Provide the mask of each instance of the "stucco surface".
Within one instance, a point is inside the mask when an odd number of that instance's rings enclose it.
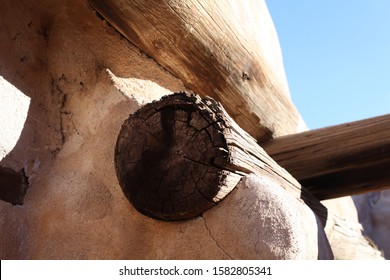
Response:
[[[304,259],[328,258],[330,254],[322,229],[313,213],[305,206],[264,179],[249,176],[234,193],[202,217],[187,221],[170,223],[153,220],[137,212],[126,199],[119,186],[114,169],[114,149],[117,135],[124,120],[143,104],[175,91],[186,90],[181,82],[121,36],[103,20],[83,1],[2,1],[0,29],[0,54],[1,96],[17,93],[21,98],[8,106],[21,111],[20,120],[25,117],[25,121],[19,125],[19,135],[10,148],[4,149],[0,165],[17,170],[24,169],[30,183],[23,206],[15,206],[0,200],[0,259],[227,259],[231,258]],[[7,141],[8,133],[0,135],[2,144]],[[1,114],[4,118],[9,119],[9,114]],[[9,91],[10,84],[15,90]],[[29,106],[24,102],[29,99]]]

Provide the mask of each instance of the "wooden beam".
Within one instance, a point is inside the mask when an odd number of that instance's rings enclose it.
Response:
[[[264,139],[296,132],[300,121],[300,115],[291,101],[285,76],[276,33],[264,1],[252,0],[242,3],[238,1],[186,0],[89,0],[92,6],[113,26],[126,38],[181,80],[187,88],[204,97],[209,96],[221,102],[231,116],[240,126],[257,140]]]
[[[22,205],[23,203],[24,197],[27,191],[28,185],[28,180],[24,173],[23,169],[18,173],[11,169],[0,166],[0,199],[10,203],[13,205]]]
[[[300,184],[287,172],[276,164],[264,151],[251,136],[244,131],[232,120],[219,103],[211,99],[202,99],[198,96],[181,93],[164,97],[159,101],[147,104],[128,118],[123,125],[118,137],[115,152],[115,165],[120,184],[126,196],[136,209],[145,214],[154,218],[166,220],[178,220],[187,219],[200,215],[221,200],[234,189],[242,176],[252,173],[262,174],[267,173],[269,178],[288,191],[301,202],[305,202],[320,218],[325,226],[327,214],[327,209],[306,191],[301,189]]]
[[[390,188],[390,115],[382,116],[359,121],[301,133],[274,139],[262,144],[262,146],[273,159],[286,169],[310,192],[320,200],[380,190]]]

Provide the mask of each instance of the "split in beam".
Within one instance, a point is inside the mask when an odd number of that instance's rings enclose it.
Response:
[[[306,189],[317,198],[321,200],[357,194],[390,188],[390,115],[382,116],[335,126],[277,138],[262,144],[263,148],[276,162],[294,176],[302,185]]]

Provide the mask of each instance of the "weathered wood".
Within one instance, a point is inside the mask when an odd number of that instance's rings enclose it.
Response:
[[[10,203],[13,205],[22,205],[23,203],[24,197],[27,191],[28,185],[26,175],[25,177],[23,168],[19,173],[11,169],[0,166],[0,199]]]
[[[285,78],[277,36],[264,1],[253,0],[243,3],[239,1],[183,0],[136,0],[132,1],[120,0],[89,0],[92,6],[113,26],[126,38],[181,80],[185,86],[203,97],[209,96],[221,102],[234,120],[246,131],[258,140],[287,134],[296,133],[300,118],[299,114],[289,97],[288,87]]]
[[[201,214],[226,196],[237,184],[243,175],[252,173],[267,172],[272,179],[300,200],[304,200],[322,220],[325,225],[327,209],[308,193],[300,187],[299,183],[288,173],[277,165],[264,151],[251,136],[241,129],[228,115],[219,103],[211,99],[202,99],[198,96],[181,93],[164,97],[159,101],[147,104],[128,118],[123,125],[118,137],[115,153],[115,164],[120,184],[129,201],[141,212],[154,218],[166,220],[178,220],[191,218]]]
[[[354,122],[273,139],[261,145],[273,159],[290,173],[311,193],[320,200],[380,190],[390,188],[390,114],[360,121]]]

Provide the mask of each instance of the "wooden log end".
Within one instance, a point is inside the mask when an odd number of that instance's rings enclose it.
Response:
[[[164,220],[180,220],[192,218],[201,214],[227,195],[240,179],[217,165],[228,160],[228,150],[225,138],[222,132],[224,123],[223,119],[214,105],[215,101],[184,93],[179,93],[164,97],[160,100],[146,105],[129,117],[123,124],[117,140],[115,151],[115,165],[118,178],[122,189],[126,197],[138,211],[153,218]]]

